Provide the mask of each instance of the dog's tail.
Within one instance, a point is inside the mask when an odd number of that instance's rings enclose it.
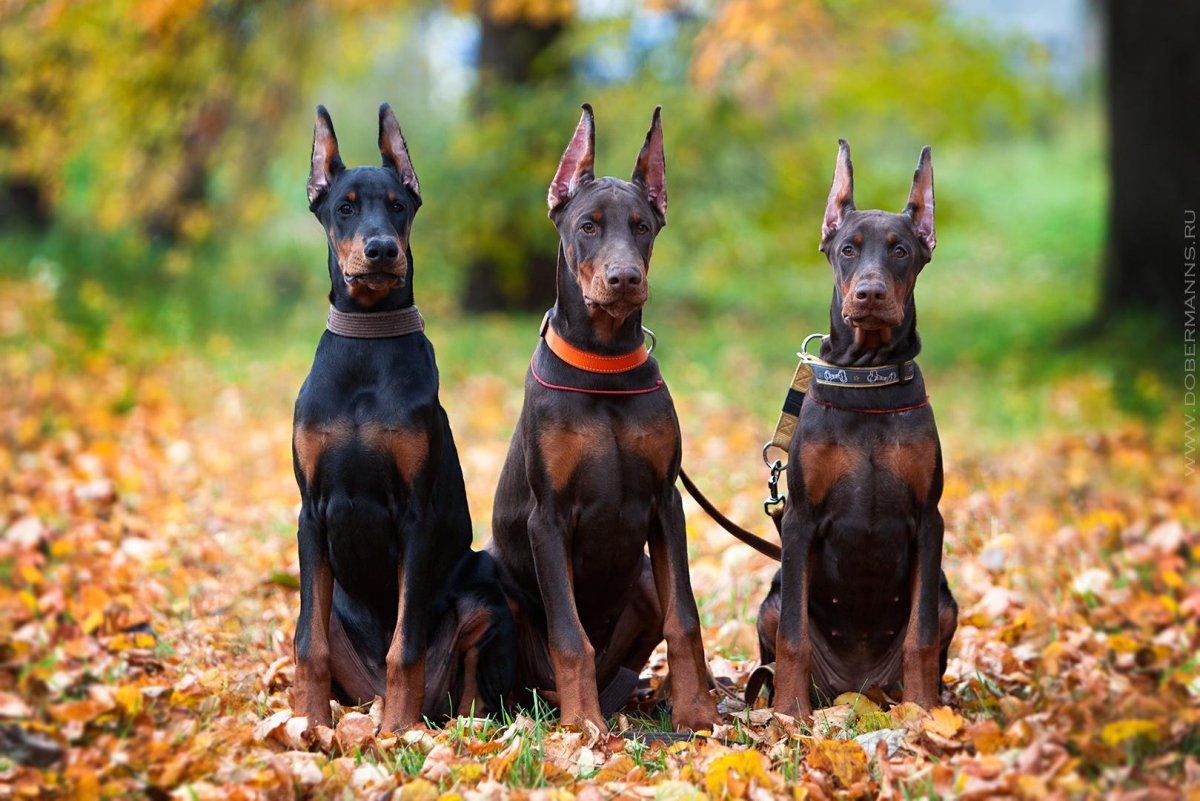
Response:
[[[781,547],[764,539],[734,523],[722,514],[700,491],[681,467],[679,474],[680,479],[689,493],[698,504],[710,517],[735,538],[764,555],[777,561],[781,560]]]

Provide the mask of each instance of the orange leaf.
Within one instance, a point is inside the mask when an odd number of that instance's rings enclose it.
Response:
[[[866,776],[868,763],[867,754],[856,741],[832,740],[824,740],[815,745],[809,755],[809,762],[813,767],[833,774],[844,787],[848,788],[855,782],[860,780]]]
[[[55,719],[63,723],[74,722],[90,722],[112,708],[112,704],[90,699],[54,705],[49,706],[50,715]]]
[[[948,739],[952,738],[960,731],[964,724],[964,719],[948,707],[938,707],[930,711],[930,718],[924,722],[924,730]]]

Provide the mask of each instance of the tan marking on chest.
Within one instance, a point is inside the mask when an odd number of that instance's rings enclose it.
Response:
[[[307,483],[311,483],[320,460],[324,453],[349,438],[354,428],[347,421],[334,421],[329,423],[319,424],[306,424],[297,427],[294,432],[294,445],[298,462]]]
[[[862,454],[857,450],[832,441],[807,443],[801,448],[801,465],[805,487],[809,502],[814,505],[820,504],[832,486],[853,473],[862,462]]]
[[[925,501],[930,490],[936,464],[936,441],[931,438],[908,442],[892,442],[882,445],[876,450],[873,460],[879,467],[896,476],[910,488],[918,501]]]
[[[405,483],[411,486],[417,473],[426,463],[429,457],[430,445],[428,433],[422,430],[399,428],[388,428],[378,423],[367,423],[360,428],[360,438],[370,448],[390,455]]]
[[[538,434],[538,445],[542,460],[553,489],[558,492],[566,486],[582,461],[588,456],[602,452],[605,448],[604,439],[611,436],[605,429],[597,425],[585,425],[577,428],[552,428],[544,430]]]
[[[622,423],[616,431],[618,445],[624,453],[635,454],[647,462],[659,477],[665,477],[677,450],[679,442],[677,430],[672,420],[666,419],[645,424],[629,423]]]

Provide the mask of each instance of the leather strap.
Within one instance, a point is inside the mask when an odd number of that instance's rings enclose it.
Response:
[[[374,339],[396,337],[424,331],[424,320],[416,306],[412,306],[390,311],[361,313],[355,312],[344,312],[330,306],[326,328],[329,332],[344,337],[366,339]]]
[[[803,358],[811,367],[813,380],[820,385],[848,387],[880,387],[909,382],[915,377],[915,361],[909,360],[903,363],[866,367],[849,367],[830,364],[810,356]]]

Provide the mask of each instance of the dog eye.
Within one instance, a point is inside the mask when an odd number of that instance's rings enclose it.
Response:
[[[635,230],[638,235],[645,235],[649,233],[651,229],[649,225],[644,222],[639,222],[636,226]]]
[[[855,254],[855,250],[853,246],[849,244],[847,244],[842,247],[840,252],[844,256],[849,257],[853,257]]]
[[[585,221],[580,224],[580,230],[585,234],[593,234],[597,231],[597,227],[595,223],[590,221]]]
[[[344,216],[348,216],[353,213],[354,209],[353,205],[348,202],[344,202],[338,207],[337,211],[340,215]]]
[[[405,210],[403,204],[398,201],[394,201],[391,205],[391,210],[396,213],[401,213]]]
[[[908,251],[902,245],[897,245],[893,250],[893,254],[898,258],[904,258],[908,255]]]

